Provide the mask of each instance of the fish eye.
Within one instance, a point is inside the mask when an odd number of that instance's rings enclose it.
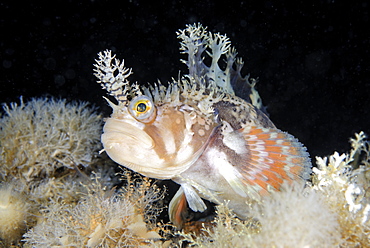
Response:
[[[129,111],[132,116],[138,121],[146,123],[152,121],[155,117],[155,108],[152,100],[146,96],[143,95],[135,98],[132,100],[129,106]]]
[[[139,113],[145,112],[147,107],[146,108],[146,104],[142,102],[140,102],[137,106],[136,108],[137,112],[141,112]]]

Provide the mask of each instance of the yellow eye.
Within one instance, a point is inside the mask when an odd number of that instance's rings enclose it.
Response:
[[[131,102],[129,106],[129,111],[132,116],[137,120],[141,122],[147,123],[152,121],[155,117],[155,108],[153,103],[151,99],[146,96],[140,96],[135,98],[131,101]]]
[[[141,102],[137,104],[136,109],[137,112],[142,113],[147,111],[147,107],[146,103]]]

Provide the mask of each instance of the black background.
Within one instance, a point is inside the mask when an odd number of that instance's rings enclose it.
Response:
[[[245,62],[244,73],[259,78],[258,90],[273,122],[279,128],[292,134],[308,147],[312,157],[330,154],[334,151],[345,152],[349,149],[348,138],[362,130],[370,134],[369,98],[370,94],[369,51],[370,46],[369,5],[367,1],[308,1],[220,1],[216,3],[209,1],[150,1],[92,1],[65,1],[34,2],[14,1],[10,3],[0,2],[0,102],[8,103],[18,101],[21,94],[26,101],[32,97],[51,96],[93,102],[107,117],[111,111],[102,97],[105,93],[95,81],[92,73],[94,60],[100,50],[110,49],[126,62],[126,66],[133,68],[134,74],[130,77],[131,81],[147,82],[168,81],[173,77],[177,78],[179,71],[186,73],[186,67],[180,62],[179,45],[175,32],[189,24],[200,22],[211,31],[227,34]]]

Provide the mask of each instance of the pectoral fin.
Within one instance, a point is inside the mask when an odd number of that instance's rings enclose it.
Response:
[[[272,190],[278,190],[284,181],[290,181],[304,179],[308,178],[311,166],[310,159],[305,147],[296,139],[291,135],[274,128],[269,129],[265,128],[252,127],[248,129],[243,129],[224,134],[224,142],[228,147],[234,151],[234,157],[228,156],[224,158],[219,155],[220,162],[218,168],[221,173],[235,192],[242,196],[252,193],[256,196],[261,195]],[[244,137],[246,151],[243,151],[239,148],[237,149],[232,146],[237,142],[230,143],[232,145],[228,145],[229,140],[238,140],[232,137]]]
[[[256,185],[262,189],[268,191],[269,187],[278,190],[284,181],[291,181],[309,178],[310,171],[312,166],[306,149],[298,140],[288,133],[275,129],[267,129],[254,127],[249,130],[244,130],[243,134],[246,140],[250,156],[247,165],[249,166],[238,167],[238,169],[248,183]]]
[[[180,229],[181,228],[186,217],[186,210],[188,205],[193,211],[198,212],[202,212],[207,209],[206,205],[191,185],[187,184],[182,184],[178,191],[172,199],[169,205],[169,210],[168,210],[170,221],[175,224],[176,227]]]
[[[204,202],[198,194],[191,185],[187,184],[182,184],[181,187],[183,190],[185,194],[186,198],[190,208],[195,212],[202,212],[206,210],[207,208],[206,204]]]
[[[187,203],[185,195],[183,190],[181,186],[170,202],[168,210],[169,218],[172,223],[179,229],[181,229],[186,218],[187,207]]]

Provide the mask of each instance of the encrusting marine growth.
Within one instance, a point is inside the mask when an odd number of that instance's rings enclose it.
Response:
[[[0,120],[1,127],[0,134],[1,149],[0,153],[1,158],[0,177],[11,177],[24,180],[30,182],[39,178],[52,177],[56,170],[63,167],[69,169],[73,169],[77,166],[88,166],[92,161],[94,157],[94,152],[100,148],[99,137],[99,133],[101,122],[101,117],[93,112],[95,110],[88,107],[88,103],[66,103],[66,100],[46,99],[33,99],[25,104],[21,98],[20,104],[13,103],[9,106],[4,104],[5,115]]]
[[[34,228],[24,235],[26,243],[25,247],[51,247],[55,246],[64,247],[146,247],[150,245],[155,246],[155,240],[159,240],[161,237],[156,231],[148,230],[145,218],[152,220],[156,220],[157,211],[154,204],[164,196],[156,187],[149,188],[150,182],[146,179],[134,182],[127,188],[117,192],[103,189],[100,182],[101,178],[97,177],[90,182],[90,185],[85,185],[87,193],[83,195],[77,204],[73,206],[56,202],[51,206],[44,210],[45,221],[41,221]]]
[[[29,209],[29,205],[25,198],[25,196],[15,190],[12,185],[8,185],[2,184],[0,187],[0,238],[8,243],[17,242],[26,231],[26,223],[29,218],[29,214],[28,213]]]
[[[97,155],[101,146],[99,141],[102,119],[88,103],[80,102],[72,102],[68,103],[64,100],[59,100],[52,98],[34,98],[25,103],[21,98],[19,104],[13,103],[3,106],[4,112],[0,119],[0,245],[8,246],[13,243],[18,243],[24,233],[39,221],[44,218],[41,213],[42,209],[51,206],[53,201],[65,204],[75,204],[86,190],[80,183],[90,179],[85,173],[89,174],[93,170],[102,174],[104,184],[113,186],[114,171],[101,162]],[[99,167],[95,166],[99,163]]]

